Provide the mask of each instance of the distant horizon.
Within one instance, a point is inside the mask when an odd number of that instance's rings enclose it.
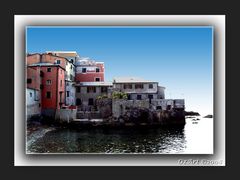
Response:
[[[139,77],[148,80],[158,82],[160,86],[165,86],[165,99],[185,99],[186,111],[193,111],[198,112],[203,116],[209,114],[213,114],[213,44],[213,27],[189,27],[133,27],[100,27],[43,27],[26,27],[26,53],[43,53],[47,51],[76,51],[82,57],[88,57],[94,60],[104,62],[105,66],[105,81],[112,81],[114,77]]]

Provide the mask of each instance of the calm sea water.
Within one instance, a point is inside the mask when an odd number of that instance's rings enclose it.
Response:
[[[49,131],[43,135],[35,136],[28,142],[27,149],[28,153],[165,153],[170,153],[205,154],[209,154],[213,153],[213,119],[211,118],[194,117],[194,118],[186,118],[186,125],[182,128],[137,128],[116,129],[112,130],[99,128],[87,130],[85,129],[61,129]]]

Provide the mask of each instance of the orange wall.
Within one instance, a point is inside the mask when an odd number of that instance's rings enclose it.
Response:
[[[32,79],[32,82],[31,83],[27,83],[27,88],[36,89],[36,90],[40,90],[40,67],[27,67],[27,79]]]
[[[65,58],[61,57],[54,56],[49,54],[43,54],[41,59],[41,55],[39,54],[33,54],[35,55],[31,55],[27,56],[27,65],[30,65],[42,62],[45,63],[50,63],[54,64],[56,60],[61,60],[61,63],[59,65],[65,69],[66,67],[66,62],[67,60]]]
[[[39,54],[35,54],[33,55],[27,56],[27,63],[25,64],[29,65],[37,63],[41,62],[40,61],[40,55]]]
[[[47,72],[48,65],[47,67],[43,66],[45,67],[41,67],[42,72],[43,70],[44,75],[42,79],[43,88],[42,91],[42,108],[49,108],[60,109],[60,104],[59,106],[60,101],[60,97],[59,92],[63,91],[62,92],[62,102],[64,103],[65,86],[65,82],[64,78],[65,72],[62,68],[58,67],[50,66],[48,67],[52,67],[51,72]],[[47,91],[51,92],[51,97],[50,99],[46,98]],[[52,81],[51,85],[47,85],[46,82],[47,80],[51,80]],[[60,86],[60,82],[62,79],[62,87]]]
[[[61,57],[57,57],[52,55],[46,54],[44,54],[42,58],[43,58],[42,61],[43,62],[49,63],[53,63],[53,65],[56,60],[61,60],[61,64],[58,64],[65,69],[66,67],[66,59]]]

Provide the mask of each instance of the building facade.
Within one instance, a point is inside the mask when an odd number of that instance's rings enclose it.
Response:
[[[32,54],[27,56],[27,64],[30,65],[38,63],[50,63],[54,65],[58,65],[65,69],[65,95],[64,93],[65,99],[65,105],[69,106],[71,105],[75,105],[75,67],[74,63],[76,58],[70,53],[66,54],[67,53],[53,53],[49,51],[49,52],[42,54]],[[67,57],[63,56],[66,55],[67,55]]]
[[[164,99],[165,97],[165,92],[164,94],[165,87],[158,86],[158,82],[148,81],[140,78],[132,77],[121,77],[117,78],[114,78],[113,83],[113,90],[116,91],[124,92],[128,94],[128,100],[133,100],[160,99]]]
[[[75,70],[76,72],[75,63],[78,58],[79,60],[79,56],[77,52],[75,51],[48,51],[45,53],[60,57],[64,57],[66,60],[65,77],[65,105],[69,106],[74,105],[75,105],[75,95],[76,91],[75,84]]]
[[[96,103],[96,99],[100,96],[104,96],[102,95],[108,96],[109,94],[109,88],[113,87],[112,86],[112,83],[104,82],[81,82],[83,83],[76,84],[76,105],[77,105],[79,110],[86,111],[90,111],[97,110]]]
[[[75,51],[46,51],[47,54],[51,54],[57,56],[63,57],[67,59],[68,59],[68,61],[74,64],[75,64],[78,59],[80,59],[80,58],[79,54]]]
[[[41,72],[41,82],[40,86],[41,92],[41,100],[42,114],[48,116],[54,116],[57,109],[60,109],[65,103],[65,69],[61,67],[61,66],[57,64],[45,63],[39,63],[35,64],[29,65],[29,67],[40,68]]]
[[[91,60],[88,58],[84,58],[77,60],[75,66],[76,64],[76,81],[77,83],[84,82],[103,82],[104,80],[104,63],[102,62],[98,62]]]
[[[41,81],[40,72],[40,68],[36,67],[27,67],[27,76],[26,74],[27,80],[26,98],[27,112],[27,119],[28,119],[34,116],[39,116],[41,113],[41,96],[40,85]]]

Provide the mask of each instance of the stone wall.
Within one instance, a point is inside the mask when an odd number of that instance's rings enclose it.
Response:
[[[143,100],[130,100],[118,99],[112,101],[112,113],[113,117],[118,118],[122,115],[126,113],[126,111],[130,109],[135,107],[138,108],[144,108],[152,110],[161,110],[166,111],[164,110],[180,109],[184,110],[184,100],[182,99],[175,100],[173,99],[152,99],[150,104],[150,102],[149,99]]]
[[[55,115],[55,120],[56,120],[60,122],[69,122],[73,120],[74,119],[76,119],[77,115],[77,110],[75,109],[57,109]]]
[[[92,100],[93,98],[94,104],[95,106],[96,104],[96,100],[98,96],[107,95],[109,94],[106,92],[102,92],[101,89],[102,87],[106,87],[104,86],[95,86],[96,90],[95,92],[87,92],[87,86],[80,86],[80,92],[76,92],[76,99],[80,99],[81,100],[81,104],[80,106],[78,105],[81,110],[85,110],[88,111],[89,109],[89,105],[88,105],[90,97]],[[106,88],[108,88],[107,86]]]
[[[102,118],[101,113],[100,111],[92,111],[94,112],[86,111],[78,111],[77,114],[76,118],[77,117],[79,119],[101,119]]]
[[[132,100],[116,99],[118,100],[113,100],[112,103],[112,113],[113,117],[118,118],[122,115],[125,114],[128,109],[133,107],[148,108],[150,107],[149,100]]]

